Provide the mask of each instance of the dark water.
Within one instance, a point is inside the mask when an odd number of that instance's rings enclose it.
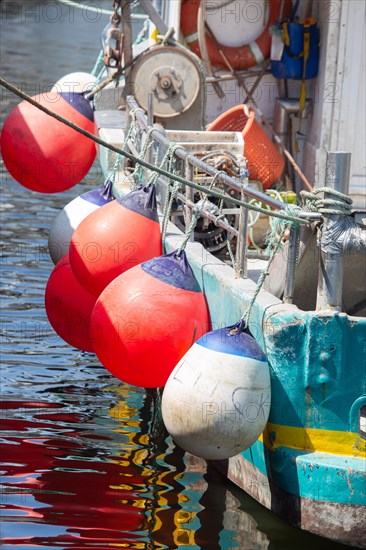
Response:
[[[102,180],[97,162],[84,182],[67,192],[49,196],[32,193],[14,182],[2,166],[1,202],[2,242],[1,276],[2,286],[1,311],[1,384],[2,396],[1,433],[2,487],[1,491],[2,549],[21,548],[73,549],[118,547],[132,549],[164,548],[211,549],[276,549],[345,548],[302,533],[287,526],[200,461],[186,455],[174,445],[169,437],[156,430],[156,409],[152,395],[126,385],[110,376],[94,356],[71,348],[55,335],[47,320],[44,307],[44,289],[53,265],[47,253],[47,235],[58,210],[73,198]],[[1,5],[1,74],[31,94],[50,87],[62,75],[78,70],[90,71],[99,52],[99,35],[108,20],[106,15],[65,6],[55,1],[3,1]],[[8,91],[1,90],[2,107],[1,122],[18,101]],[[108,7],[113,2],[100,0],[83,5]]]

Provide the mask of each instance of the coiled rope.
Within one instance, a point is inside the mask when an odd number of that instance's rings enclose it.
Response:
[[[343,193],[327,187],[317,188],[314,192],[302,191],[300,193],[304,204],[311,212],[318,212],[322,214],[344,215],[348,215],[351,213],[352,199]],[[323,193],[335,198],[327,198],[323,196],[319,196]]]

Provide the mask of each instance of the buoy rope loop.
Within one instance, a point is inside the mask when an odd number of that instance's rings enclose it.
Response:
[[[115,161],[112,168],[111,169],[104,182],[104,186],[105,186],[110,182],[111,182],[113,186],[115,184],[116,174],[118,170],[122,157],[119,153],[116,157]]]
[[[97,58],[94,66],[91,72],[91,75],[96,76],[98,75],[99,76],[101,72],[102,67],[103,68],[103,72],[105,68],[103,60],[104,58],[104,53],[103,49],[101,49]]]
[[[312,212],[318,212],[322,214],[345,215],[349,215],[351,212],[353,200],[345,194],[328,187],[322,187],[311,192],[305,191],[301,191],[300,194],[303,200],[303,204]],[[325,198],[319,195],[323,193],[335,198]]]
[[[166,164],[168,160],[172,158],[176,149],[180,148],[181,146],[173,142],[171,142],[159,166],[161,170],[165,164]],[[149,184],[157,185],[156,184],[159,177],[159,173],[155,169],[155,165],[152,169],[152,173],[148,181],[148,185]],[[174,181],[174,174],[168,171],[170,175],[169,179]],[[152,131],[155,129],[153,127],[149,129]]]
[[[164,205],[163,217],[162,228],[162,239],[163,247],[165,242],[168,225],[171,214],[174,201],[176,198],[180,189],[181,185],[179,182],[175,182],[172,189],[169,185]]]
[[[169,219],[170,219],[174,201],[176,198],[181,187],[181,184],[175,180],[173,187],[171,186],[173,180],[170,178],[167,188],[163,212],[162,231],[162,245],[164,249],[166,235]],[[175,146],[171,153],[169,157],[168,172],[173,173],[173,164],[175,159],[174,152],[178,147],[175,143]]]
[[[152,134],[154,128],[149,128],[146,133],[146,138],[141,150],[138,156],[141,159],[145,159],[148,149],[150,149],[153,143]],[[143,178],[143,170],[141,164],[136,163],[133,171],[131,175],[133,179],[134,183],[134,188],[139,187]],[[136,141],[136,132],[139,128],[139,126],[136,118],[131,124],[129,128],[129,132],[131,133],[132,141]],[[147,185],[151,182],[148,180]],[[125,145],[127,147],[127,141]]]
[[[231,243],[231,241],[234,237],[234,235],[228,232],[227,233],[227,248],[231,262],[232,262],[232,266],[235,271],[236,267],[236,262],[234,254]]]
[[[177,252],[176,257],[179,258],[186,247],[201,215],[209,196],[209,191],[211,191],[221,173],[225,173],[222,171],[218,171],[214,176],[209,186],[208,185],[208,190],[206,194],[205,193],[205,198],[201,200],[192,207],[192,217],[191,222],[186,232],[185,237],[182,243]]]
[[[243,315],[240,320],[242,321],[242,330],[249,328],[249,321],[252,309],[258,296],[258,295],[262,288],[266,278],[269,274],[270,267],[277,253],[283,245],[283,238],[286,231],[296,226],[296,222],[290,221],[284,221],[275,219],[277,220],[273,220],[272,229],[267,238],[268,244],[267,253],[269,248],[270,250],[269,258],[266,267],[262,272],[259,278],[253,295]],[[298,205],[286,205],[285,209],[292,216],[301,209]]]
[[[187,185],[201,192],[208,193],[207,188],[201,185],[176,174],[172,174],[165,170],[143,159],[140,159],[131,153],[121,148],[115,146],[92,133],[81,128],[77,125],[52,111],[46,107],[40,104],[30,96],[0,77],[0,85],[4,87],[47,114],[52,117],[90,139],[96,143],[116,153],[120,154],[132,162],[136,162],[146,168],[155,171],[166,178],[175,180],[184,185]],[[281,211],[269,211],[235,198],[228,194],[224,194],[212,189],[209,194],[217,198],[226,200],[233,204],[257,211],[273,217],[302,224],[309,225],[311,221],[297,217],[290,217],[287,212]]]

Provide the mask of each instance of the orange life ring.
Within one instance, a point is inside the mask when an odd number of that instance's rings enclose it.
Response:
[[[243,70],[256,65],[268,57],[270,53],[271,44],[270,27],[278,21],[280,16],[282,0],[269,0],[269,21],[262,34],[252,43],[237,47],[220,46],[231,65],[236,70]],[[181,9],[181,31],[186,40],[188,47],[196,54],[201,57],[197,32],[197,18],[200,2],[200,0],[182,0]],[[206,42],[210,60],[212,65],[216,67],[228,68],[220,54],[214,39],[206,33]],[[289,16],[292,7],[291,0],[284,0],[283,11],[282,17],[285,18]]]

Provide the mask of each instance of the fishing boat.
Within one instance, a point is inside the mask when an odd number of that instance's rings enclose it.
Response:
[[[300,141],[295,167],[287,161],[285,190],[297,193],[298,198],[306,180],[315,188],[326,187],[350,196],[354,202],[348,215],[326,213],[328,209],[301,212],[312,224],[291,233],[283,251],[275,257],[264,286],[257,296],[250,320],[250,329],[267,355],[270,366],[271,402],[267,426],[254,444],[238,455],[215,463],[228,478],[269,509],[299,528],[347,544],[364,548],[366,382],[365,355],[366,334],[365,281],[365,185],[364,128],[356,122],[365,116],[363,81],[365,68],[354,53],[364,39],[364,3],[355,1],[323,3],[302,2],[296,15],[298,27],[307,18],[321,36],[320,58],[307,61],[319,65],[317,76],[308,80],[274,76],[268,61],[269,18],[273,25],[280,20],[281,2],[139,2],[149,17],[147,39],[134,49],[128,42],[129,31],[124,25],[124,63],[133,65],[120,95],[110,86],[95,99],[99,137],[119,147],[128,133],[128,112],[135,109],[141,140],[129,140],[130,151],[138,156],[149,129],[155,144],[160,144],[160,155],[173,142],[182,146],[175,153],[185,166],[183,174],[195,182],[211,182],[218,168],[245,154],[247,144],[257,150],[256,162],[265,163],[260,154],[263,136],[250,137],[244,127],[252,116],[263,133],[263,117],[273,121],[272,134],[280,138],[281,156],[272,159],[274,169],[283,160],[283,147],[292,151],[291,142]],[[185,251],[206,296],[213,327],[233,325],[252,297],[260,271],[265,268],[267,259],[262,251],[248,249],[247,217],[242,208],[225,202],[220,219],[216,201],[201,212],[200,223]],[[272,209],[278,209],[278,195],[266,191],[277,187],[249,168],[249,185],[238,169],[235,174],[223,176],[217,187]],[[167,252],[177,249],[190,223],[197,193],[185,186],[172,213],[165,243]],[[351,228],[347,235],[341,228],[340,247],[328,247],[319,232],[348,219]],[[106,176],[113,165],[115,154],[100,146],[100,161]],[[236,242],[235,269],[227,260],[224,250],[233,235]],[[121,194],[128,192],[129,179],[121,169],[114,188]],[[168,180],[162,176],[159,180],[159,203],[163,206]],[[212,414],[222,415],[222,422],[230,422],[230,411],[217,407]],[[307,97],[301,106],[303,92]]]
[[[268,391],[263,388],[244,402],[246,421],[257,429],[254,442],[228,458],[208,458],[229,479],[270,510],[298,528],[346,544],[365,549],[366,445],[366,285],[366,228],[364,130],[365,63],[360,64],[358,55],[365,33],[365,5],[362,0],[326,2],[271,0],[211,2],[204,0],[137,2],[147,16],[137,42],[132,41],[130,1],[114,0],[112,18],[103,33],[99,80],[92,90],[99,159],[105,177],[112,181],[115,198],[127,196],[136,177],[156,184],[159,213],[167,255],[183,248],[208,307],[212,328],[233,327],[246,311],[246,321],[251,334],[266,355],[270,382]],[[213,397],[200,412],[207,426],[218,425],[229,431],[244,413]],[[211,379],[202,371],[198,375],[206,391]],[[226,370],[224,364],[215,387],[225,383]],[[271,217],[284,223],[280,235]],[[272,227],[271,242],[265,245],[265,235]]]

